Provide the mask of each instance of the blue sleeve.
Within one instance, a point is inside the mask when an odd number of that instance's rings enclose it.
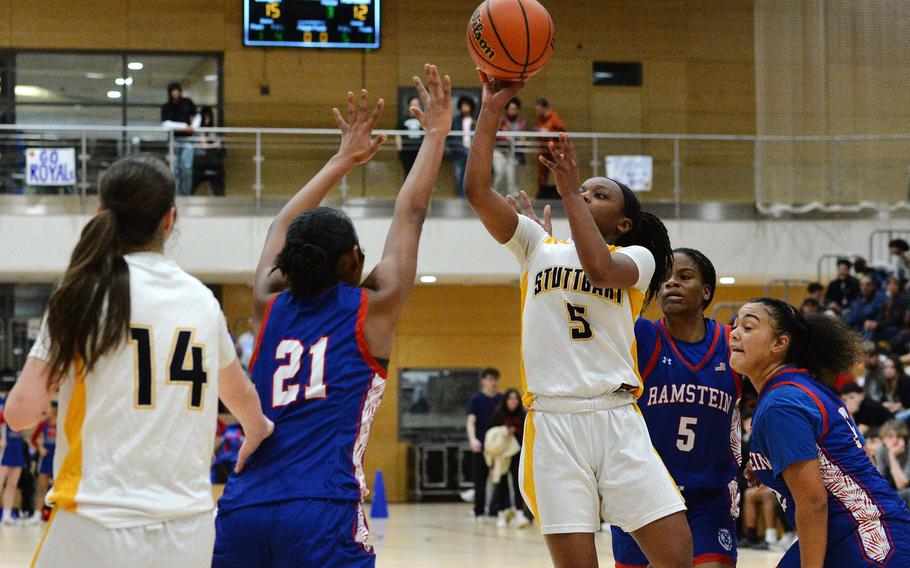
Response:
[[[655,347],[657,339],[657,329],[655,323],[644,318],[640,318],[635,321],[634,331],[636,343],[639,371],[643,371],[651,356]]]
[[[768,401],[768,407],[760,424],[761,436],[767,448],[767,455],[773,466],[773,474],[778,477],[793,463],[818,458],[817,441],[823,430],[824,420],[821,412],[812,399],[805,393],[795,387],[781,387],[774,393],[774,398]]]
[[[467,404],[466,411],[466,415],[470,415],[472,414],[476,416],[478,413],[476,406],[477,396],[476,395],[472,395]]]

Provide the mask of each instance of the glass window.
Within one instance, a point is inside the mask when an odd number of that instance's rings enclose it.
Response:
[[[114,54],[92,54],[25,52],[16,55],[16,74],[15,97],[16,105],[32,103],[75,104],[94,104],[122,106],[123,85],[118,85],[122,70],[122,56]],[[19,118],[17,122],[26,122]]]
[[[180,83],[183,89],[183,95],[193,100],[197,106],[216,106],[218,102],[218,87],[219,81],[218,58],[207,55],[151,55],[127,54],[129,73],[128,80],[132,79],[127,88],[128,104],[148,104],[161,105],[167,101],[167,86],[173,82]]]

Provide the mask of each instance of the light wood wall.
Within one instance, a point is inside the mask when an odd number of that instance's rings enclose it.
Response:
[[[425,62],[434,62],[460,86],[479,85],[465,45],[465,23],[479,0],[383,0],[381,48],[371,52],[277,48],[249,48],[242,45],[242,2],[235,0],[187,2],[180,0],[46,0],[39,2],[0,0],[0,48],[215,51],[224,53],[224,107],[227,125],[275,127],[333,127],[329,109],[343,101],[344,91],[363,87],[394,102],[398,85],[408,85]],[[534,123],[533,100],[546,95],[573,131],[656,132],[751,134],[755,132],[753,5],[751,0],[703,0],[697,3],[674,0],[544,0],[557,26],[557,48],[549,67],[531,80],[522,95],[528,120]],[[693,145],[683,146],[684,198],[689,199],[709,194],[725,200],[748,201],[751,197],[751,146]],[[274,144],[266,147],[265,193],[285,195],[318,170],[324,156]],[[643,87],[594,87],[592,83],[592,61],[628,61],[644,63]],[[394,195],[400,178],[394,152],[388,151],[371,167],[369,191],[374,195]],[[655,155],[658,180],[672,173],[672,145],[624,142],[600,148],[617,153],[646,152]],[[248,193],[253,183],[250,156],[237,149],[228,156],[228,193]],[[447,163],[441,177],[443,194],[452,192],[451,169]],[[395,111],[387,112],[380,126],[393,129],[396,122]],[[269,83],[271,94],[263,97],[258,87]]]
[[[520,295],[517,286],[480,285],[476,286],[418,286],[413,290],[396,331],[395,342],[389,370],[389,378],[382,404],[376,416],[365,460],[367,478],[371,485],[377,469],[383,470],[388,498],[394,502],[408,499],[407,444],[398,441],[398,369],[412,367],[496,367],[502,371],[501,388],[520,388],[519,370],[520,344]],[[251,308],[251,290],[248,286],[226,285],[223,289],[223,306],[229,321],[236,323],[235,333],[242,331]],[[737,286],[718,288],[715,302],[741,302],[761,294],[761,287]],[[655,304],[646,311],[646,317],[655,318],[660,316]],[[726,311],[718,317],[725,321],[730,313]]]

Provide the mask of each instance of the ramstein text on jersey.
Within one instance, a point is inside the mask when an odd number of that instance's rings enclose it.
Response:
[[[682,403],[703,405],[728,413],[734,401],[732,396],[722,390],[704,385],[688,384],[674,384],[666,385],[648,387],[648,406],[667,404],[678,404]]]
[[[592,286],[581,268],[562,266],[551,266],[538,271],[534,280],[534,296],[556,290],[570,291],[587,294],[603,298],[618,305],[623,305],[623,289],[601,288]]]

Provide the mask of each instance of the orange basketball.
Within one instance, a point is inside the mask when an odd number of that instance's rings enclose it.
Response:
[[[467,42],[470,55],[479,69],[489,76],[502,80],[514,80],[527,79],[541,70],[549,60],[555,46],[555,28],[548,12],[537,0],[486,0],[479,5],[470,18],[467,28]]]

